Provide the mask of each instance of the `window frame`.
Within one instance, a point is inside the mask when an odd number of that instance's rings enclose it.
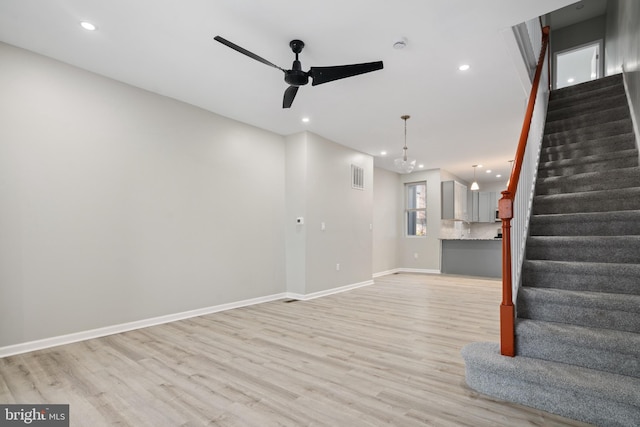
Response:
[[[404,227],[403,236],[409,238],[423,238],[427,237],[427,183],[425,179],[420,181],[410,182],[405,183],[403,208],[404,214]],[[410,218],[411,213],[418,213],[423,211],[424,217],[424,234],[409,234]],[[411,198],[411,188],[419,185],[424,186],[424,207],[410,207]],[[415,228],[417,233],[418,224],[416,220]],[[416,201],[415,205],[418,205],[417,200]]]

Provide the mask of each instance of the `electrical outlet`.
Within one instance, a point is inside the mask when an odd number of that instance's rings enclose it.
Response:
[[[340,265],[338,262],[336,265],[336,271],[339,271],[340,269]]]
[[[414,259],[418,259],[418,253],[414,253]]]

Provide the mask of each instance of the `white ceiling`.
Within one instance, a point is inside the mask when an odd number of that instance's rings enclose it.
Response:
[[[523,118],[525,95],[500,31],[567,5],[573,0],[328,0],[311,2],[306,0],[1,0],[0,5],[0,40],[147,90],[178,99],[210,111],[284,135],[307,130],[344,145],[376,156],[376,166],[391,168],[392,159],[400,155],[403,142],[403,114],[412,115],[406,126],[409,155],[428,168],[443,168],[469,181],[473,176],[473,163],[495,170],[491,175],[478,171],[479,182],[496,182],[495,173],[500,172],[506,180]],[[299,58],[305,71],[311,66],[338,65],[383,60],[384,70],[312,87],[301,87],[291,109],[280,108],[285,85],[282,73],[238,53],[212,40],[217,34],[288,70],[294,57],[287,43],[297,37],[307,44]],[[96,32],[87,32],[78,26],[85,19],[99,26]],[[406,49],[396,51],[391,45],[402,36],[409,40]],[[466,62],[472,66],[468,72],[459,72],[458,66]],[[306,125],[300,121],[304,115],[311,119]],[[388,151],[387,158],[380,157],[380,150]]]

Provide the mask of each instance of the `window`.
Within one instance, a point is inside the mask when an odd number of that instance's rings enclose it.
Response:
[[[406,216],[406,236],[426,236],[426,182],[418,182],[405,184],[406,192]]]

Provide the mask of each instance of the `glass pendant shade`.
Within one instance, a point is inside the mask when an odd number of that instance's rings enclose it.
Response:
[[[479,190],[479,186],[476,180],[476,169],[478,166],[479,165],[474,165],[472,166],[474,169],[474,180],[471,185],[470,189],[471,191],[475,191]]]
[[[394,160],[394,165],[397,170],[402,173],[410,173],[414,169],[416,164],[416,160],[414,159],[409,159],[405,157],[403,158],[398,158]]]

